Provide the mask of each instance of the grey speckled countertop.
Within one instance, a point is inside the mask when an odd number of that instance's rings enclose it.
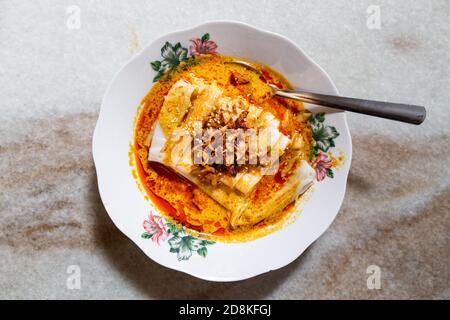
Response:
[[[374,1],[344,0],[308,1],[226,1],[217,6],[215,1],[131,1],[4,1],[0,2],[0,189],[0,298],[355,298],[450,298],[450,169],[449,132],[450,68],[450,2],[445,0]],[[91,152],[91,137],[105,89],[115,72],[141,47],[163,33],[213,19],[235,19],[283,34],[294,40],[329,73],[343,95],[416,103],[428,106],[428,120],[419,127],[355,115],[348,116],[354,144],[354,155],[346,197],[339,215],[327,232],[298,259],[287,267],[246,281],[222,284],[203,281],[162,267],[148,258],[111,224],[99,198]],[[68,265],[78,265],[81,271],[81,289],[69,290],[66,284]],[[381,289],[369,290],[366,285],[368,265],[378,265],[381,272]],[[67,9],[71,4],[80,7],[81,28],[73,30],[67,28]],[[380,7],[381,29],[367,28],[367,9],[372,3]]]

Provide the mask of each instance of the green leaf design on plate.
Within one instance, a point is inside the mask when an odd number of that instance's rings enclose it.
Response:
[[[207,33],[205,34],[201,37],[201,41],[204,42],[209,41],[210,37],[210,35],[211,34]]]
[[[168,229],[168,233],[171,234],[176,234],[182,230],[177,226],[177,225],[170,222],[168,222],[167,221],[166,226]]]
[[[148,233],[149,232],[145,232],[140,236],[144,239],[151,239],[153,235]]]
[[[310,121],[313,138],[316,144],[316,147],[324,152],[328,151],[330,147],[334,147],[335,145],[334,139],[338,137],[339,134],[335,127],[326,125],[324,125],[325,115],[324,113],[318,113],[311,116]]]
[[[311,116],[311,120],[310,120],[313,124],[322,123],[324,122],[325,118],[325,113],[323,112],[319,112],[321,113],[314,114]]]
[[[170,253],[177,253],[177,257],[179,261],[187,260],[191,257],[193,252],[197,252],[200,256],[206,257],[207,253],[206,246],[214,244],[214,242],[209,240],[203,240],[198,238],[191,235],[180,235],[184,231],[180,230],[173,236],[168,241],[170,248]],[[172,223],[167,223],[168,227]]]
[[[163,73],[159,72],[158,72],[153,79],[153,82],[157,82],[163,75]]]
[[[193,236],[188,235],[188,236],[181,237],[177,237],[173,240],[171,245],[174,249],[178,250],[177,253],[178,260],[188,260],[192,255],[192,251],[196,251],[200,248],[201,240],[193,237]],[[170,239],[169,242],[170,244]]]
[[[332,169],[327,169],[327,176],[330,178],[334,178],[334,173]]]
[[[197,249],[197,253],[201,256],[205,258],[207,254],[207,248],[205,247],[201,247],[198,251]]]
[[[151,62],[150,64],[153,70],[155,71],[159,71],[159,70],[161,66],[161,62],[156,60],[156,61]]]
[[[178,250],[180,248],[181,244],[181,242],[182,238],[175,235],[176,236],[171,237],[168,242],[171,249]]]
[[[161,50],[161,55],[164,59],[161,64],[161,69],[165,72],[176,67],[179,63],[187,58],[187,54],[188,52],[186,48],[183,48],[179,42],[173,46],[168,42],[166,42],[166,43]]]
[[[156,76],[153,78],[153,82],[159,81],[163,75],[177,67],[181,62],[187,59],[188,54],[188,50],[182,46],[179,42],[173,45],[167,41],[161,49],[161,55],[164,59],[161,61],[155,60],[150,63],[152,69],[157,72]]]
[[[203,240],[202,243],[203,246],[211,245],[215,244],[215,242],[210,240]]]

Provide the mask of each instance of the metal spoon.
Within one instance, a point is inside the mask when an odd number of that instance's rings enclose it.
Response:
[[[402,104],[359,99],[308,92],[303,90],[286,90],[280,89],[271,83],[269,85],[274,95],[286,98],[314,104],[352,112],[394,120],[418,125],[424,121],[426,116],[426,109],[422,106]],[[227,63],[239,65],[251,70],[263,76],[259,69],[247,62],[236,60]]]

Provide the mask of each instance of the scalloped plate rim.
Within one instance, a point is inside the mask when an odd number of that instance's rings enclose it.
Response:
[[[103,97],[97,122],[94,130],[92,144],[92,153],[97,177],[99,194],[106,211],[115,226],[152,260],[167,268],[179,271],[204,280],[219,282],[227,282],[243,280],[258,276],[268,272],[276,270],[288,265],[301,256],[312,243],[322,236],[332,223],[338,214],[343,202],[347,185],[348,174],[351,166],[352,152],[352,141],[345,112],[341,112],[345,130],[345,135],[348,139],[348,149],[345,155],[346,160],[345,183],[340,193],[339,201],[340,205],[337,209],[333,219],[326,224],[318,234],[311,238],[301,251],[297,252],[288,259],[274,263],[263,270],[251,274],[228,276],[222,276],[206,275],[201,271],[196,272],[192,271],[184,270],[182,264],[158,260],[151,256],[150,252],[141,247],[137,242],[135,234],[128,234],[125,229],[110,213],[111,208],[102,189],[102,185],[101,181],[102,171],[98,164],[100,156],[100,152],[96,145],[103,117],[105,112],[105,101],[114,83],[118,77],[131,62],[142,55],[153,45],[159,43],[163,43],[165,38],[192,31],[212,25],[221,24],[231,24],[240,26],[273,37],[277,37],[289,43],[325,78],[327,79],[332,88],[333,93],[338,94],[338,91],[334,83],[324,69],[313,60],[294,42],[285,36],[253,26],[249,24],[232,20],[212,20],[188,28],[182,29],[167,33],[151,41],[138,52],[129,59],[122,66],[114,75],[107,88]],[[344,171],[343,167],[340,172]]]

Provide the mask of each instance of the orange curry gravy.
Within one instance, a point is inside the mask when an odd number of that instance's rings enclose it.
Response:
[[[289,83],[279,74],[267,67],[261,67],[264,77],[259,77],[256,73],[239,66],[223,63],[233,58],[219,55],[209,55],[194,58],[182,63],[174,70],[165,75],[156,83],[141,103],[135,123],[134,142],[132,149],[135,158],[134,165],[138,182],[155,205],[171,220],[192,230],[207,234],[219,241],[245,241],[262,236],[279,228],[296,205],[290,204],[282,211],[247,229],[231,229],[229,225],[229,212],[199,188],[161,164],[148,161],[148,136],[163,104],[165,96],[175,82],[190,73],[207,81],[217,81],[227,95],[232,96],[239,95],[246,98],[249,102],[258,105],[271,112],[280,120],[280,131],[290,137],[295,133],[300,133],[306,143],[307,153],[312,139],[310,129],[306,121],[300,121],[301,114],[306,114],[301,103],[287,100],[272,96],[266,82],[271,82],[280,87],[290,88]],[[277,173],[273,176],[265,176],[255,188],[250,197],[264,197],[266,188],[279,188],[284,182]]]

